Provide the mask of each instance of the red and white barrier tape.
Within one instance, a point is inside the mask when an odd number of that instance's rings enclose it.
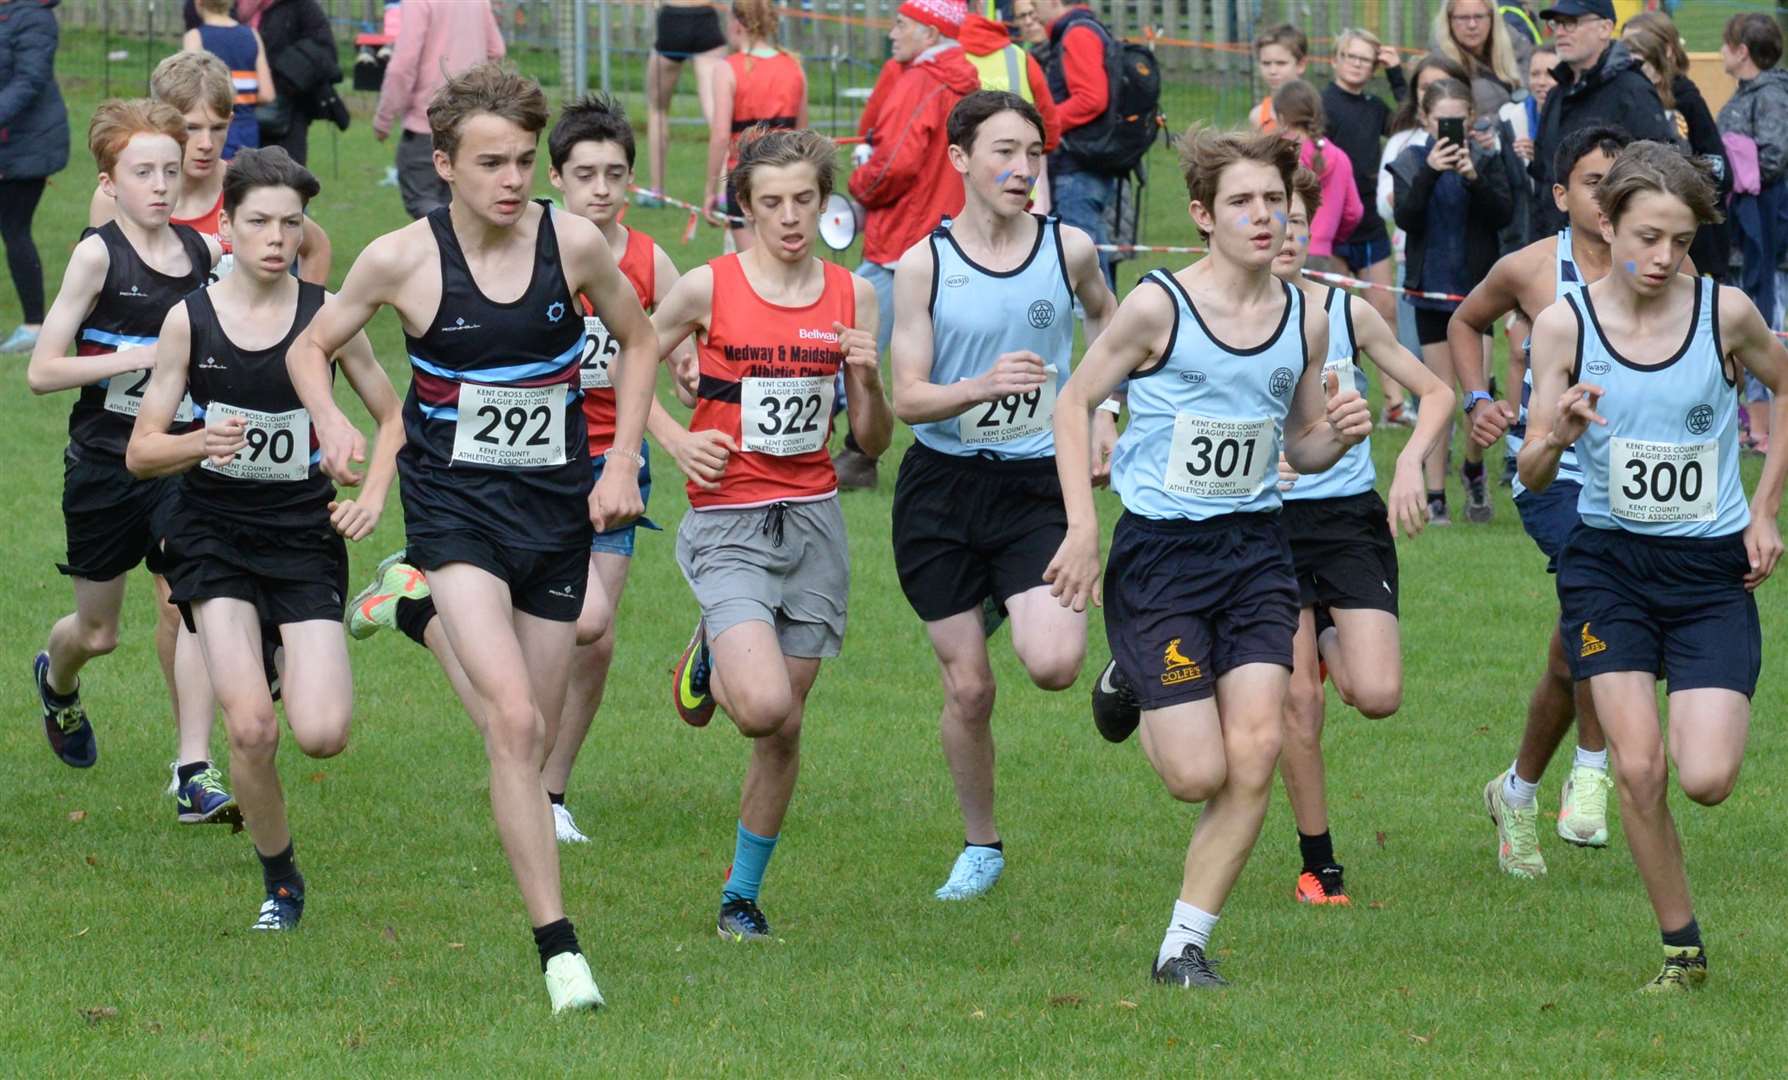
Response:
[[[1371,282],[1336,273],[1306,269],[1302,272],[1307,277],[1350,288],[1383,290],[1402,295],[1424,299],[1446,301],[1457,303],[1465,301],[1466,297],[1447,293],[1414,290]]]

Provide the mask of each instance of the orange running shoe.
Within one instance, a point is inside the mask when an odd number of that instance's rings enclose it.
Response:
[[[1350,902],[1343,885],[1343,868],[1338,864],[1328,864],[1315,872],[1305,871],[1300,874],[1294,890],[1294,897],[1298,902],[1308,904],[1349,906]]]

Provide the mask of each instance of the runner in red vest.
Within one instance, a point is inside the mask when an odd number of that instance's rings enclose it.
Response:
[[[740,223],[740,209],[736,191],[727,176],[736,165],[741,134],[756,125],[786,129],[808,127],[807,84],[799,57],[776,46],[778,17],[769,0],[734,0],[728,31],[738,47],[717,70],[713,88],[714,113],[711,124],[703,203],[713,224],[730,227],[738,251],[746,250],[753,241],[752,229]],[[716,203],[716,194],[724,191],[724,201]]]

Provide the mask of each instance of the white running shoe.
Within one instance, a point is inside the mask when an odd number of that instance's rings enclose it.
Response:
[[[1005,861],[1001,852],[990,848],[972,846],[963,848],[956,861],[949,879],[934,894],[938,900],[966,900],[985,894],[997,883],[1003,871]]]
[[[578,829],[568,808],[562,804],[553,804],[552,808],[557,840],[561,843],[588,843],[590,839]]]
[[[1609,794],[1614,785],[1607,771],[1584,766],[1574,766],[1563,788],[1557,826],[1558,836],[1571,844],[1588,847],[1605,847],[1608,842],[1607,810]]]
[[[167,797],[172,798],[177,797],[180,785],[178,774],[178,760],[174,760],[169,762],[170,776],[170,780],[165,793]]]
[[[548,961],[544,975],[554,1015],[570,1010],[593,1010],[605,1004],[586,960],[578,953],[560,953]]]

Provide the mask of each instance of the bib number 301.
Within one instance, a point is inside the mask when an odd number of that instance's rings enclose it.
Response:
[[[562,386],[514,387],[461,383],[452,457],[455,462],[506,468],[554,467],[566,463],[565,418],[567,390]]]
[[[1260,491],[1269,473],[1276,473],[1278,448],[1273,419],[1247,420],[1216,419],[1181,413],[1176,416],[1173,438],[1162,486],[1168,491],[1200,498],[1247,498]]]
[[[201,462],[201,467],[240,480],[263,482],[292,482],[305,480],[309,476],[310,455],[310,427],[307,410],[301,409],[280,413],[268,413],[240,408],[220,402],[212,402],[206,413],[206,425],[215,426],[222,421],[234,418],[244,421],[246,445],[227,463],[218,467],[209,457]]]
[[[1609,440],[1609,502],[1612,515],[1635,522],[1660,523],[1715,520],[1718,497],[1718,443],[1710,442],[1691,444],[1656,443],[1615,437]]]
[[[1041,386],[1022,394],[1010,394],[992,401],[974,405],[958,418],[959,440],[966,446],[993,446],[1008,443],[1051,431],[1056,398],[1056,368],[1048,365],[1045,369],[1046,380]]]
[[[832,376],[764,378],[747,377],[741,381],[741,429],[743,450],[776,456],[792,456],[819,451],[827,442],[835,390]]]
[[[135,417],[140,411],[141,405],[151,374],[149,369],[125,372],[111,377],[107,382],[104,406],[108,411],[125,416]],[[194,418],[193,404],[189,395],[183,394],[177,407],[174,419],[178,423],[188,423]]]
[[[620,352],[620,346],[608,332],[601,319],[595,316],[585,316],[585,332],[580,363],[580,385],[583,390],[612,388],[609,362]]]

